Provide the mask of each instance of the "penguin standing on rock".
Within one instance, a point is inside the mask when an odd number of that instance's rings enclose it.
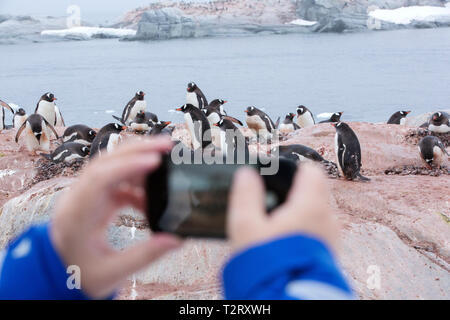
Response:
[[[243,125],[241,121],[237,119],[227,115],[226,111],[224,110],[223,105],[228,102],[225,100],[219,99],[215,99],[204,109],[203,110],[210,123],[210,125],[213,125],[217,123],[221,120],[221,118],[225,116],[229,118],[229,120],[238,124],[242,126]]]
[[[40,154],[45,158],[55,163],[70,162],[76,159],[83,159],[89,155],[90,148],[83,144],[72,142],[67,142],[55,149],[55,151],[50,154]]]
[[[115,149],[120,142],[121,142],[121,138],[120,134],[122,131],[127,129],[127,127],[120,125],[116,123],[110,123],[101,128],[93,141],[90,152],[90,158],[92,158],[98,154],[99,156],[106,150],[108,153]]]
[[[285,119],[280,125],[280,132],[285,133],[293,132],[294,131],[300,129],[300,128],[293,120],[293,119],[295,116],[295,114],[293,113],[288,113],[285,118]]]
[[[301,105],[297,107],[297,124],[302,128],[304,128],[315,125],[315,121],[313,115],[309,109],[302,105]]]
[[[219,122],[213,125],[220,129],[220,148],[222,152],[227,158],[231,156],[235,159],[235,163],[238,163],[238,159],[239,161],[247,163],[249,158],[249,152],[248,143],[246,139],[239,129],[233,123],[229,118],[223,117]]]
[[[276,130],[277,127],[271,119],[266,113],[259,109],[253,106],[249,106],[245,111],[247,113],[246,120],[247,126],[258,134],[263,136],[267,139],[271,139],[273,134]]]
[[[57,133],[54,128],[44,117],[39,114],[31,114],[18,130],[15,139],[16,143],[18,143],[19,138],[22,132],[25,130],[25,138],[26,144],[28,151],[34,153],[38,150],[49,152],[50,148],[50,137],[48,134],[49,130],[52,130],[57,139],[59,138]]]
[[[363,181],[371,181],[359,173],[362,165],[361,160],[361,149],[359,141],[353,130],[345,122],[339,122],[337,123],[332,123],[336,130],[335,141],[335,150],[338,168],[341,174],[348,180],[354,180],[358,178]]]
[[[64,143],[71,142],[79,143],[85,145],[90,146],[94,140],[96,136],[96,132],[91,128],[85,125],[79,124],[78,125],[74,125],[67,128],[64,132],[62,138]]]
[[[206,108],[208,105],[207,99],[201,90],[194,82],[190,82],[187,87],[186,104],[190,104],[200,109]]]
[[[406,118],[406,116],[412,111],[398,111],[391,116],[388,121],[387,124],[391,124],[404,125]]]
[[[186,124],[190,134],[193,147],[194,150],[200,148],[205,148],[211,144],[211,127],[207,118],[203,111],[191,104],[186,104],[181,107],[175,110],[183,112]]]
[[[149,130],[150,128],[148,120],[146,118],[145,112],[140,110],[132,122],[130,126],[133,131],[139,133],[143,133]]]
[[[335,123],[340,122],[340,119],[343,113],[344,112],[336,112],[331,115],[331,117],[327,120],[321,121],[318,123]]]
[[[427,136],[422,138],[418,145],[421,157],[429,168],[432,169],[432,166],[440,167],[444,159],[444,154],[448,156],[449,155],[440,139],[434,136]]]
[[[141,111],[145,112],[146,110],[147,104],[145,100],[144,99],[145,93],[142,91],[138,91],[135,95],[127,104],[124,109],[122,115],[122,119],[117,119],[123,123],[123,124],[128,125],[134,120],[137,114]]]
[[[450,132],[450,116],[447,112],[440,111],[435,113],[430,117],[428,124],[428,130],[432,132],[439,133],[446,133]]]
[[[14,111],[11,106],[10,106],[6,103],[1,100],[0,101],[0,131],[6,128],[5,121],[5,109],[9,110],[14,116]]]
[[[25,110],[22,108],[18,108],[14,114],[13,121],[13,126],[15,129],[19,129],[25,121],[26,121],[27,117]]]
[[[39,114],[45,118],[47,122],[53,126],[55,126],[57,121],[57,116],[56,114],[57,110],[55,102],[57,100],[53,93],[48,92],[41,96],[41,97],[37,104],[35,111],[36,114]]]

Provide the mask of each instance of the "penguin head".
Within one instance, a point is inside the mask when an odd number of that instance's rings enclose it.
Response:
[[[145,112],[142,110],[140,111],[136,114],[136,119],[140,120],[144,120],[145,122]]]
[[[26,113],[24,109],[23,108],[19,108],[15,113],[17,115],[23,116],[27,114]]]
[[[245,111],[249,117],[250,116],[257,115],[255,114],[259,111],[258,110],[257,108],[253,106],[249,106]]]
[[[189,82],[191,83],[188,83],[187,87],[187,91],[189,92],[193,92],[197,89],[197,85],[193,82]]]
[[[332,113],[334,114],[332,115],[330,120],[333,122],[339,122],[341,117],[343,113],[344,112],[334,112],[336,113]]]
[[[29,124],[31,130],[36,138],[39,142],[42,136],[43,131],[43,127],[46,126],[44,118],[38,114],[34,114],[29,117],[28,117],[27,121]]]
[[[161,130],[165,128],[166,127],[171,124],[171,121],[158,121],[155,126],[156,127]]]
[[[403,117],[405,117],[412,111],[400,111],[400,115]]]
[[[193,108],[194,108],[196,107],[191,104],[186,104],[176,109],[176,111],[180,111],[184,113],[190,112]]]
[[[81,152],[83,156],[85,156],[89,155],[90,151],[90,147],[86,146],[84,146],[81,148]]]
[[[285,119],[288,120],[292,121],[295,116],[295,114],[293,113],[289,113],[287,114]]]
[[[96,136],[96,132],[93,130],[89,130],[88,135],[90,141],[93,141]]]
[[[138,100],[144,100],[145,93],[142,91],[138,91],[137,93],[136,91],[135,98]]]
[[[216,99],[212,101],[211,101],[208,107],[214,108],[218,108],[228,102],[225,100],[220,99]]]
[[[297,115],[300,116],[307,112],[308,110],[305,106],[301,105],[297,107]]]
[[[54,95],[53,93],[48,92],[44,94],[41,98],[41,100],[43,100],[49,102],[55,102],[53,101],[57,100]]]
[[[100,130],[103,132],[105,131],[110,132],[110,131],[119,133],[122,131],[127,129],[127,127],[117,123],[110,123],[106,125]]]
[[[441,116],[442,118],[442,114],[441,112],[437,112],[432,115],[432,119],[433,121],[437,121],[440,120]]]

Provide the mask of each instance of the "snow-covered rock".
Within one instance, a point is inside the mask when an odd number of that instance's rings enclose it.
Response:
[[[94,38],[122,38],[128,36],[133,36],[136,34],[136,30],[128,29],[109,28],[93,27],[82,27],[75,27],[67,29],[53,30],[45,30],[41,32],[42,36],[56,37],[60,38],[69,39],[86,40]]]
[[[427,6],[418,6],[402,7],[395,9],[380,9],[369,12],[369,16],[380,20],[385,21],[396,24],[402,25],[406,25],[410,24],[414,22],[425,22],[446,23],[450,23],[450,3],[447,3],[445,7]]]

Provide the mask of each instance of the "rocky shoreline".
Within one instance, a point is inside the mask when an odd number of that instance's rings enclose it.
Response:
[[[450,177],[448,167],[438,176],[426,171],[418,153],[417,146],[411,136],[417,129],[405,126],[351,122],[351,126],[358,136],[362,147],[363,174],[371,178],[369,183],[347,181],[330,176],[328,182],[332,195],[330,201],[342,226],[341,243],[338,257],[359,298],[364,299],[450,299],[450,251],[448,233],[450,214],[450,204],[447,197],[450,192]],[[0,132],[0,249],[30,224],[49,220],[56,198],[72,184],[81,168],[81,164],[55,166],[37,157],[31,156],[14,142],[15,129]],[[119,294],[119,299],[218,299],[222,297],[219,276],[222,264],[229,256],[230,250],[225,242],[205,240],[188,240],[183,248],[166,256],[131,279]],[[149,236],[146,219],[139,213],[127,208],[121,212],[109,231],[108,237],[113,246],[120,249]],[[319,151],[326,160],[335,161],[334,148],[334,129],[328,124],[320,124],[288,135],[281,144],[305,144]],[[173,137],[186,139],[186,130],[183,124],[177,126]],[[425,170],[423,174],[397,172],[395,168]],[[373,272],[379,272],[380,286],[373,286],[372,279]],[[247,129],[243,129],[244,134],[250,135]],[[386,174],[389,169],[395,174]]]

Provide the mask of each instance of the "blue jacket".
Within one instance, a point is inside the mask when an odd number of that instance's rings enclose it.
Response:
[[[260,245],[251,248],[233,257],[224,268],[223,275],[223,284],[226,299],[345,299],[352,298],[352,292],[336,264],[329,250],[318,240],[302,235],[292,235]],[[11,243],[8,248],[0,252],[0,299],[89,299],[80,289],[69,289],[67,284],[70,274],[51,242],[49,234],[49,224],[31,228]]]

